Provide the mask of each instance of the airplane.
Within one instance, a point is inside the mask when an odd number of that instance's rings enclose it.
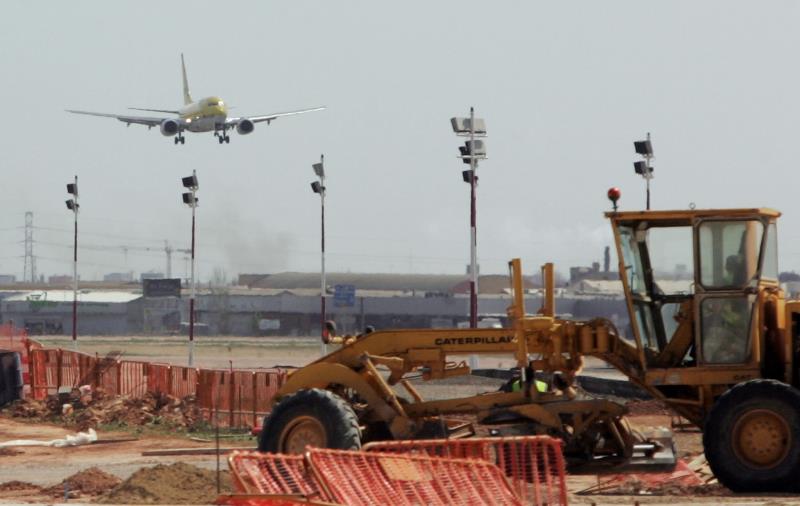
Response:
[[[133,110],[174,114],[176,117],[149,117],[120,115],[67,109],[67,112],[86,115],[115,118],[129,126],[133,124],[147,125],[148,129],[158,126],[162,135],[169,137],[174,135],[174,144],[185,144],[184,131],[199,133],[213,131],[218,140],[219,144],[230,143],[230,138],[226,131],[235,129],[240,135],[246,135],[252,133],[257,123],[266,121],[268,126],[275,118],[323,110],[325,106],[258,116],[242,117],[228,117],[228,108],[224,101],[218,97],[214,96],[204,98],[193,102],[189,89],[183,53],[181,56],[181,61],[183,85],[184,107],[176,110],[129,108]]]

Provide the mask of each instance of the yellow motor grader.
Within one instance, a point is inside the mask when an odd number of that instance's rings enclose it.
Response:
[[[525,312],[520,260],[511,260],[512,303],[508,309],[509,327],[498,329],[386,330],[345,339],[341,348],[292,373],[279,392],[260,435],[259,450],[299,454],[307,445],[351,449],[371,440],[428,437],[438,426],[446,436],[445,416],[469,414],[503,434],[548,434],[563,438],[565,455],[570,462],[621,463],[638,456],[651,459],[671,449],[668,444],[642,440],[624,421],[625,407],[612,401],[576,395],[573,384],[586,356],[601,358],[702,430],[705,453],[713,472],[724,485],[736,491],[779,491],[800,488],[800,399],[798,367],[800,302],[787,301],[778,283],[776,211],[767,209],[610,212],[605,215],[611,222],[630,322],[624,333],[604,318],[580,321],[556,317],[552,263],[543,267],[545,286],[542,309],[533,316]],[[446,400],[424,400],[409,380],[412,376],[431,381],[471,373],[467,364],[451,360],[455,355],[508,353],[516,357],[520,388]],[[545,389],[539,379],[549,378]]]

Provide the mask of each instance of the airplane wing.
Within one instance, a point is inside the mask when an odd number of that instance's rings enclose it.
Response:
[[[74,110],[67,110],[67,112],[86,115],[114,118],[129,125],[132,124],[141,124],[149,127],[158,126],[166,119],[174,119],[176,118],[132,116],[121,115]]]
[[[323,106],[324,107],[319,107],[301,110],[284,112],[267,115],[243,117],[229,118],[226,121],[226,126],[236,126],[241,121],[246,119],[252,121],[253,123],[257,123],[266,121],[268,124],[273,120],[279,117],[287,116],[323,110],[327,108]]]

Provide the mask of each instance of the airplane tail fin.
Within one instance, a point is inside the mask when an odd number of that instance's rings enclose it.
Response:
[[[184,104],[189,104],[193,101],[190,94],[188,83],[183,53],[181,54],[182,74],[183,86]]]

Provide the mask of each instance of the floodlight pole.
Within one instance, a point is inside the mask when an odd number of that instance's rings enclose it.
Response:
[[[196,209],[197,204],[196,195],[197,188],[194,186],[190,189],[192,198],[191,202],[192,216],[191,245],[190,295],[189,313],[189,353],[188,366],[193,368],[194,356],[194,334],[195,312],[194,306],[196,289],[195,284],[195,263]],[[193,170],[193,176],[196,176],[196,170]]]
[[[325,257],[325,196],[326,192],[325,185],[325,175],[324,171],[319,175],[321,187],[320,195],[321,209],[321,321],[321,331],[324,338],[326,331],[326,280]],[[324,154],[320,155],[320,163],[324,166]],[[323,354],[326,354],[326,348],[323,341]]]
[[[646,165],[647,173],[645,176],[646,182],[646,210],[650,211],[650,181],[652,177],[651,167],[650,163],[651,159],[651,155],[646,155],[645,157],[646,161]],[[647,132],[646,140],[649,142],[650,140],[650,132]]]
[[[477,178],[476,173],[477,166],[475,154],[470,152],[470,167],[471,171],[470,186],[471,187],[470,230],[471,235],[470,242],[470,269],[471,273],[470,288],[470,328],[477,328],[477,315],[478,311],[477,302],[478,279],[477,268],[477,254],[476,213],[476,182]],[[475,133],[475,128],[474,107],[470,107],[470,145],[474,147]]]
[[[78,230],[78,208],[78,178],[75,174],[74,181],[75,188],[74,199],[74,205],[73,209],[74,219],[74,236],[73,259],[73,294],[72,317],[72,338],[74,347],[77,352],[78,347],[77,340],[77,295],[78,291],[77,258]]]

